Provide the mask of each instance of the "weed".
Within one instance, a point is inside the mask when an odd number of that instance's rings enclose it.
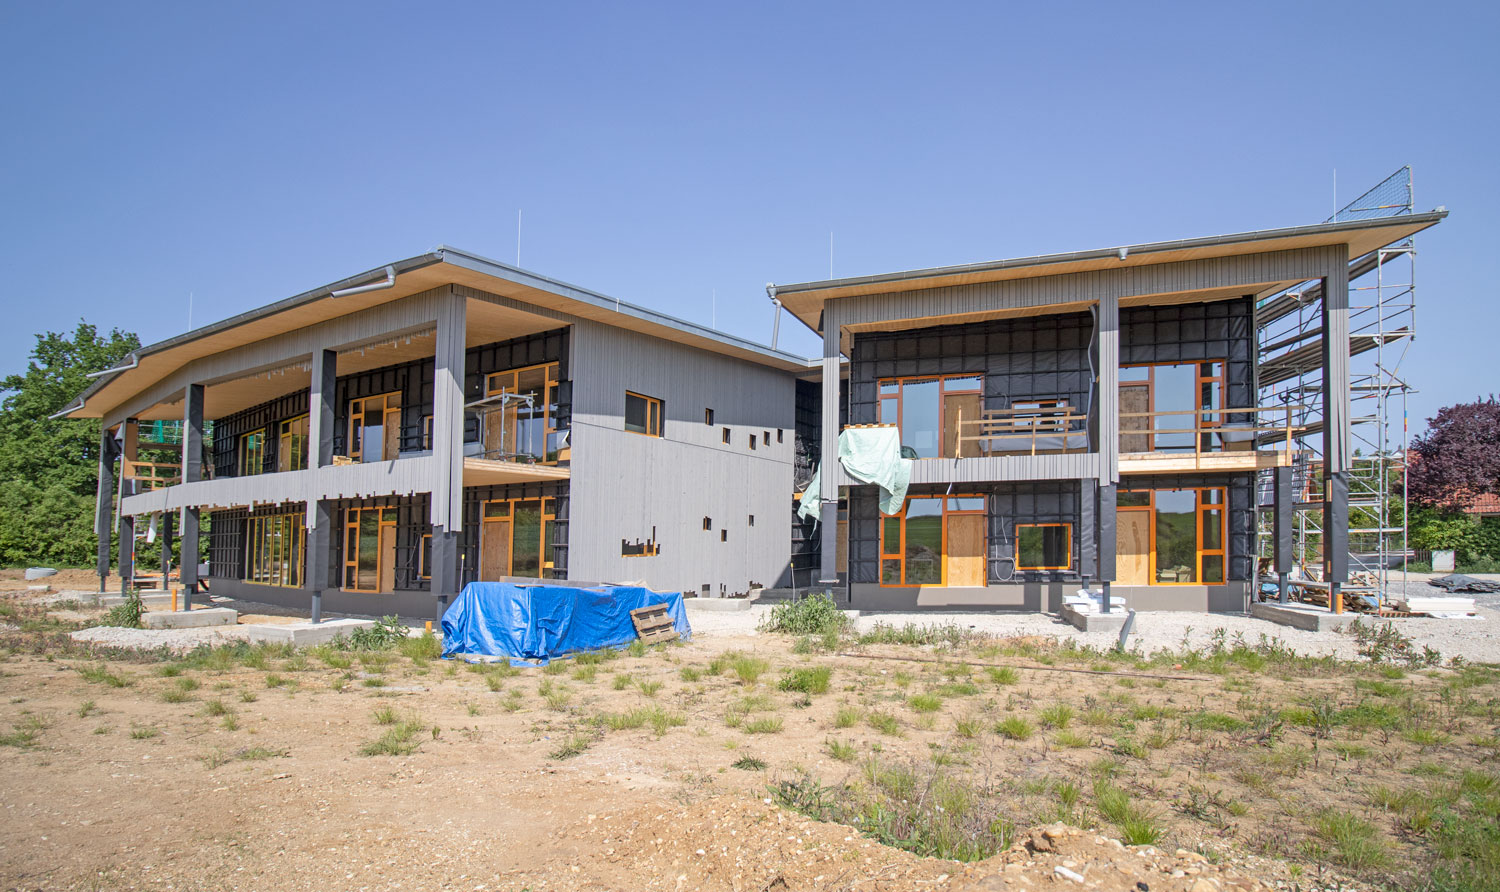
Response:
[[[238,718],[232,713],[224,716],[221,723],[222,728],[227,731],[236,731],[239,727]]]
[[[1043,709],[1039,714],[1040,720],[1047,726],[1061,729],[1065,729],[1071,721],[1075,713],[1069,705],[1059,703]]]
[[[169,703],[181,703],[191,699],[188,692],[178,687],[172,687],[163,691],[160,696],[163,701]]]
[[[225,764],[230,760],[228,756],[224,754],[222,750],[215,748],[203,754],[199,758],[205,765],[207,769],[211,771]]]
[[[1065,730],[1061,730],[1054,738],[1054,742],[1061,747],[1070,748],[1082,748],[1089,746],[1089,739],[1086,737],[1073,731]]]
[[[396,644],[397,648],[401,653],[420,665],[440,657],[442,653],[442,645],[432,631],[426,630],[419,636],[407,636],[403,628],[403,638]]]
[[[110,609],[99,621],[99,625],[131,628],[140,628],[142,615],[144,610],[139,594],[134,589],[126,593],[126,601]]]
[[[399,715],[396,709],[391,706],[383,706],[375,710],[373,717],[375,722],[380,725],[395,725],[399,720]]]
[[[77,709],[76,714],[81,718],[86,718],[98,710],[93,699],[83,701]]]
[[[575,681],[586,683],[593,683],[596,679],[597,671],[597,666],[593,665],[576,665],[572,671],[571,676]]]
[[[746,722],[742,728],[746,733],[779,733],[783,727],[783,719],[778,716],[762,716]]]
[[[408,628],[395,616],[385,616],[373,626],[356,628],[350,636],[350,645],[352,649],[360,651],[382,651],[394,648],[408,639]]]
[[[827,593],[813,593],[797,602],[775,605],[759,626],[762,631],[798,635],[822,635],[829,632],[840,633],[849,627],[849,620]]]
[[[695,682],[700,680],[702,676],[702,672],[697,668],[690,666],[684,666],[679,671],[679,676],[682,681],[687,682]]]
[[[133,727],[129,735],[131,739],[138,740],[150,739],[159,736],[160,730],[151,726],[138,726]]]
[[[241,750],[235,753],[235,759],[242,761],[260,761],[275,758],[285,758],[290,756],[289,751],[284,749],[272,749],[260,746],[256,746]]]
[[[82,677],[91,683],[103,684],[109,687],[120,688],[127,687],[131,683],[125,678],[110,671],[107,665],[101,663],[86,665],[78,669]]]
[[[871,712],[866,717],[866,722],[872,728],[884,734],[891,736],[901,736],[900,722],[894,715],[878,712]]]
[[[862,711],[854,707],[844,706],[838,708],[835,713],[834,720],[834,727],[840,729],[850,728],[859,723],[862,717]]]
[[[1192,730],[1207,731],[1234,732],[1243,730],[1249,726],[1247,722],[1238,718],[1222,713],[1205,711],[1184,717],[1184,721]]]
[[[907,697],[907,705],[916,712],[923,713],[933,713],[941,709],[943,702],[940,697],[932,694],[916,694]]]
[[[229,708],[221,700],[216,698],[207,702],[204,708],[204,715],[212,717],[220,717],[229,713]]]
[[[975,717],[965,717],[955,721],[954,730],[957,735],[965,739],[974,739],[983,733],[985,725],[982,719]]]
[[[1312,818],[1311,827],[1318,838],[1331,847],[1330,856],[1337,862],[1349,868],[1360,871],[1374,870],[1388,863],[1388,856],[1373,824],[1356,815],[1343,810],[1330,808],[1320,812]]]
[[[541,669],[543,675],[552,676],[565,674],[569,671],[570,667],[568,663],[561,660],[553,660]]]
[[[851,762],[857,754],[855,743],[828,738],[825,742],[829,754],[835,759],[842,762]]]
[[[258,698],[254,692],[249,690],[242,690],[239,695],[240,702],[247,703],[255,702]]]
[[[1010,716],[995,724],[996,733],[1008,739],[1022,741],[1029,739],[1033,733],[1033,727],[1026,719],[1020,716]]]
[[[625,649],[629,656],[638,658],[646,656],[648,648],[644,641],[636,639]]]
[[[662,687],[662,682],[658,680],[640,680],[635,684],[640,693],[649,698],[654,698]]]
[[[379,738],[363,745],[358,752],[365,756],[376,756],[380,755],[399,756],[409,755],[417,750],[421,744],[420,735],[426,728],[425,724],[418,720],[414,719],[400,722],[392,726]]]
[[[770,666],[766,660],[745,655],[738,655],[730,661],[729,667],[741,685],[747,686],[754,685],[762,674],[769,670]]]
[[[265,677],[265,682],[268,688],[277,688],[286,685],[289,680],[275,673],[268,673]]]
[[[778,688],[783,691],[790,691],[808,694],[821,694],[827,691],[831,680],[832,668],[825,666],[819,666],[794,669],[786,673],[778,683]]]
[[[765,761],[746,754],[732,763],[731,767],[742,770],[749,771],[763,771],[768,767]]]
[[[574,757],[583,753],[594,743],[594,737],[584,733],[576,733],[556,749],[549,753],[549,758],[560,761]]]
[[[634,680],[630,675],[623,673],[615,675],[612,682],[612,689],[618,691],[624,690],[634,685]]]

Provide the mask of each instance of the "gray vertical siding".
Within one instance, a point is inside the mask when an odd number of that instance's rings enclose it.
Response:
[[[1097,310],[1096,328],[1098,335],[1098,384],[1097,389],[1100,435],[1097,442],[1099,462],[1098,479],[1105,484],[1119,482],[1118,456],[1119,450],[1119,345],[1120,333],[1118,296],[1108,295],[1100,298]]]
[[[722,584],[728,592],[745,591],[751,582],[773,585],[788,562],[791,538],[790,505],[794,459],[794,381],[790,375],[754,364],[582,320],[574,326],[570,355],[572,392],[569,578],[598,581],[641,581],[658,590],[699,591],[707,583],[716,594]],[[658,439],[623,430],[623,413],[626,390],[664,401],[664,436]],[[654,529],[662,553],[653,557],[622,557],[621,542],[649,539]],[[704,424],[704,409],[714,409],[714,425]],[[721,442],[724,427],[731,429],[731,443]],[[702,530],[704,517],[712,518],[712,530]],[[751,435],[758,439],[754,452],[747,446]],[[768,430],[771,443],[760,442]]]
[[[466,344],[466,298],[451,293],[439,299],[437,309],[436,359],[433,389],[434,410],[433,443],[430,470],[432,478],[427,490],[431,492],[430,523],[451,533],[462,528],[462,489],[464,422],[464,387]]]

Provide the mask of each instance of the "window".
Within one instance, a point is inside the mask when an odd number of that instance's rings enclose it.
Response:
[[[534,499],[491,500],[484,503],[481,533],[479,580],[495,581],[507,576],[542,578],[555,567],[548,550],[558,539],[554,498]]]
[[[753,527],[755,526],[755,515],[748,515],[748,526]]]
[[[710,517],[703,517],[702,528],[705,531],[712,531],[712,521]]]
[[[753,432],[749,434],[748,441],[748,446],[751,451],[755,451],[757,448],[757,440],[756,436]]]
[[[986,552],[984,531],[986,511],[985,500],[982,496],[908,498],[900,515],[882,515],[880,535],[882,585],[984,585]]]
[[[301,587],[305,532],[302,513],[286,513],[282,514],[249,517],[248,522],[246,577],[247,582],[288,587]]]
[[[345,533],[343,558],[344,570],[343,589],[364,592],[394,591],[395,539],[397,509],[393,507],[348,508],[345,515]]]
[[[784,429],[777,429],[777,443],[780,444],[784,442],[783,438],[784,436]]]
[[[1020,570],[1066,570],[1071,568],[1072,548],[1072,525],[1067,523],[1051,523],[1047,524],[1018,524],[1015,528],[1015,569]]]
[[[655,398],[627,392],[625,402],[624,430],[657,438],[662,436],[662,402]]]
[[[422,536],[419,556],[418,576],[423,579],[430,579],[432,574],[432,534],[428,533]]]
[[[257,431],[241,435],[240,441],[239,458],[240,472],[241,476],[259,475],[264,472],[264,457],[265,435],[263,431]]]
[[[731,443],[731,429],[725,426],[722,430],[722,442],[727,445]]]
[[[705,408],[705,424],[711,427],[714,423],[714,410],[711,408]]]
[[[727,542],[727,529],[721,529],[721,542]]]
[[[559,363],[549,363],[487,375],[486,382],[486,403],[481,412],[481,443],[485,455],[494,458],[520,457],[548,465],[566,457],[562,453],[565,434],[557,429],[559,377]]]
[[[1183,584],[1220,584],[1226,580],[1226,489],[1217,487],[1189,489],[1162,489],[1121,492],[1118,498],[1117,529],[1122,530],[1117,551],[1119,583],[1160,585]]]
[[[401,421],[400,393],[389,393],[381,395],[357,398],[350,401],[349,418],[348,456],[360,462],[371,462],[395,459],[399,452],[399,432]]]
[[[762,436],[762,445],[770,446],[770,435],[769,431],[763,431]]]
[[[277,461],[278,471],[305,470],[309,465],[308,447],[309,418],[306,414],[292,419],[280,422]]]
[[[958,454],[960,424],[981,420],[982,377],[968,376],[938,376],[881,380],[879,384],[879,422],[900,427],[903,451],[911,450],[919,458],[953,457]]]
[[[1205,430],[1221,427],[1226,364],[1217,360],[1189,363],[1137,365],[1123,367],[1120,371],[1120,452],[1132,453],[1163,451],[1195,451],[1195,434],[1199,439],[1197,450],[1214,451],[1217,438]]]

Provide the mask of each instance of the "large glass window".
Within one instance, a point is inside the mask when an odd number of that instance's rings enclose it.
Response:
[[[484,502],[481,533],[479,579],[493,581],[510,576],[545,579],[553,566],[549,549],[558,537],[554,499],[521,499]]]
[[[394,587],[395,538],[397,509],[393,507],[350,508],[346,513],[344,559],[344,588],[355,591],[372,592],[391,591]]]
[[[558,411],[559,366],[556,362],[493,374],[487,377],[487,405],[483,412],[483,439],[485,455],[497,458],[521,457],[541,463],[552,463],[558,461],[562,434],[555,427]]]
[[[362,462],[371,462],[395,459],[399,453],[401,410],[399,393],[382,394],[350,400],[348,452],[349,457]]]
[[[305,536],[303,516],[300,512],[250,517],[248,523],[246,580],[251,582],[290,587],[301,586]]]
[[[1209,451],[1216,448],[1215,437],[1206,431],[1221,426],[1223,421],[1224,363],[1217,361],[1125,366],[1120,371],[1120,447],[1122,452],[1135,453],[1158,451]]]
[[[978,376],[934,376],[917,378],[885,379],[879,382],[880,406],[880,423],[897,425],[900,429],[902,446],[908,457],[925,458],[953,457],[959,454],[960,436],[972,435],[976,429],[968,424],[979,421],[981,413],[982,379]]]
[[[308,468],[308,446],[309,416],[303,415],[296,418],[283,421],[279,424],[279,436],[277,458],[278,471],[302,470]]]
[[[914,497],[907,500],[900,514],[882,516],[880,530],[881,585],[985,585],[985,499],[979,496],[932,497]]]
[[[1118,581],[1124,584],[1220,584],[1226,580],[1226,489],[1217,487],[1206,488],[1141,490],[1119,493],[1117,529],[1130,532],[1118,538],[1117,555],[1121,575]]]

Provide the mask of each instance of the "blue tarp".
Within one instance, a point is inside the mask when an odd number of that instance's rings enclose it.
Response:
[[[610,647],[625,647],[638,638],[629,611],[664,603],[680,638],[687,641],[691,633],[681,594],[654,592],[642,587],[617,586],[586,588],[543,585],[527,586],[493,582],[469,583],[443,616],[444,658],[464,654],[510,657],[514,660],[543,661],[574,653]]]

